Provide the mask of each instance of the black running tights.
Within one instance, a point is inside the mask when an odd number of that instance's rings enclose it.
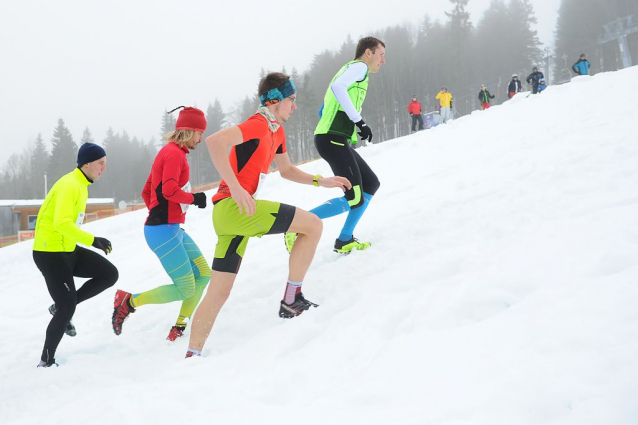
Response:
[[[52,318],[47,328],[46,337],[41,359],[46,362],[54,360],[55,352],[64,334],[67,323],[73,317],[77,304],[93,297],[114,285],[119,276],[117,268],[108,260],[95,252],[78,246],[73,252],[53,252],[33,251],[34,261],[44,277],[49,292],[57,308],[57,313]],[[82,287],[76,290],[74,276],[85,278],[90,278]]]
[[[346,190],[344,195],[347,200],[351,201],[356,198],[356,192],[358,189],[360,195],[358,204],[350,205],[352,209],[358,208],[364,204],[364,200],[363,193],[374,195],[381,185],[376,175],[368,165],[356,151],[346,137],[324,134],[319,134],[315,136],[315,145],[318,152],[322,158],[328,162],[335,176],[339,176],[347,178],[352,185],[352,189]]]

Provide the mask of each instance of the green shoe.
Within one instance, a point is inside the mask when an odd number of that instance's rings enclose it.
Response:
[[[349,241],[342,241],[337,238],[334,247],[334,252],[342,254],[348,254],[354,249],[361,250],[365,250],[371,246],[371,242],[359,242],[356,238],[352,237]]]
[[[284,236],[285,246],[289,254],[291,253],[293,247],[296,240],[298,234],[294,232],[287,232],[289,233],[284,233]]]

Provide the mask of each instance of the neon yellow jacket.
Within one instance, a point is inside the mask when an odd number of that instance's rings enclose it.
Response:
[[[448,92],[442,93],[444,92],[439,92],[436,96],[435,98],[440,100],[440,106],[443,107],[450,107],[452,102],[453,98],[452,94]]]
[[[80,229],[84,217],[88,195],[88,187],[91,183],[82,172],[77,168],[58,180],[52,187],[38,213],[36,224],[33,250],[51,252],[71,252],[75,250],[76,244],[80,243],[87,246],[91,246],[94,240],[94,236]]]

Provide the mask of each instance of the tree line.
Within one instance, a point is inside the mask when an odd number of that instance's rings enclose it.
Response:
[[[374,133],[373,143],[378,143],[411,133],[407,106],[413,94],[418,96],[425,112],[436,110],[435,96],[443,85],[454,95],[455,117],[462,116],[480,108],[478,93],[483,83],[496,98],[495,103],[507,100],[507,86],[514,72],[525,79],[534,65],[545,70],[548,66],[534,27],[538,21],[529,0],[493,0],[476,25],[472,23],[466,8],[470,0],[448,0],[451,6],[443,22],[425,15],[418,26],[405,24],[388,27],[372,34],[385,42],[387,62],[377,74],[372,74],[362,116]],[[618,69],[620,62],[618,48],[614,43],[596,44],[605,24],[621,17],[638,12],[635,0],[562,0],[557,23],[553,68],[557,76],[564,74],[562,55],[570,56],[569,67],[583,51],[589,55],[593,72]],[[294,163],[315,159],[318,155],[314,146],[313,135],[326,89],[333,76],[342,65],[353,59],[357,40],[349,36],[336,51],[326,50],[317,54],[306,71],[301,73],[294,69],[289,73],[298,88],[297,109],[285,126],[289,156]],[[9,159],[0,176],[0,196],[4,199],[43,198],[44,194],[44,172],[49,186],[74,167],[78,145],[61,118],[51,138],[51,152],[47,151],[41,135],[37,137],[34,146]],[[175,117],[164,113],[159,119],[159,138],[146,141],[110,129],[100,143],[107,150],[109,171],[101,178],[100,184],[90,188],[91,197],[112,197],[117,201],[137,201],[155,155],[163,143],[163,135],[174,128]],[[256,77],[254,95],[245,97],[232,111],[224,111],[219,101],[215,99],[205,110],[208,125],[204,137],[230,125],[235,125],[254,113],[259,102]],[[192,185],[198,185],[218,181],[220,177],[211,162],[206,145],[202,145],[189,156]],[[638,34],[629,35],[629,45],[633,52],[638,49]],[[95,142],[88,127],[78,143]]]

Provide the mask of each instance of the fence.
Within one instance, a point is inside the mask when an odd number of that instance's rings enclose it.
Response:
[[[146,204],[137,204],[118,209],[102,210],[85,214],[84,223],[92,222],[97,220],[122,214],[146,208]],[[32,231],[20,231],[19,234],[15,235],[0,237],[0,248],[34,238],[35,231],[31,230]],[[194,187],[192,192],[198,191],[196,192],[208,191],[218,186],[219,182],[216,182]]]

